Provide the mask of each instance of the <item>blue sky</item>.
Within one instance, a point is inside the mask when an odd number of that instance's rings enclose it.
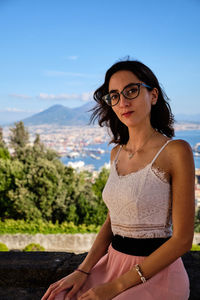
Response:
[[[92,93],[103,81],[105,71],[115,62],[129,55],[133,59],[137,59],[148,65],[155,73],[170,99],[170,104],[175,115],[180,113],[189,114],[200,113],[199,97],[200,74],[200,0],[170,0],[166,1],[150,0],[137,1],[131,0],[76,0],[72,1],[64,0],[0,0],[0,102],[0,124],[12,119],[18,119],[43,110],[55,104],[60,104],[70,107],[79,106],[92,99]]]

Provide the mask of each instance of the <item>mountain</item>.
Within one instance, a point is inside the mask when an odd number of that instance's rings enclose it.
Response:
[[[90,109],[95,106],[95,102],[91,101],[79,107],[73,108],[69,108],[62,105],[56,105],[52,106],[45,110],[39,113],[33,115],[29,117],[22,120],[24,122],[25,126],[28,125],[33,125],[52,124],[73,126],[76,125],[85,125],[89,124],[89,120],[91,115]],[[175,120],[179,123],[183,122],[186,123],[200,123],[200,114],[189,115],[185,114],[176,114],[175,116]]]
[[[23,121],[25,125],[35,125],[48,124],[69,125],[88,125],[91,113],[91,112],[88,111],[94,106],[94,102],[89,102],[84,105],[80,107],[73,108],[69,108],[62,105],[55,105],[39,113],[35,114],[32,116],[24,119]]]

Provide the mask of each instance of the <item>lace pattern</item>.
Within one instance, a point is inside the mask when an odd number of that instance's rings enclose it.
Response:
[[[120,225],[117,229],[114,224],[112,227],[112,229],[113,233],[124,237],[137,238],[159,238],[168,237],[172,235],[172,230],[168,229],[164,230],[158,229],[157,230],[155,229],[153,230],[152,228],[144,230],[145,229],[139,229],[138,231],[134,229],[125,231],[124,228],[121,228]]]
[[[167,177],[166,178],[166,173],[162,169],[158,167],[152,166],[152,168],[151,168],[154,173],[159,179],[165,183],[169,183]]]
[[[124,176],[119,176],[117,172],[115,160],[112,164],[109,178],[103,191],[103,198],[109,210],[113,234],[118,234],[122,236],[137,238],[167,237],[172,234],[171,213],[171,185],[167,182],[163,172],[158,169],[155,172],[155,168],[152,165],[158,155],[158,153],[151,163],[136,172],[131,173]],[[170,140],[161,148],[160,153],[164,147]]]

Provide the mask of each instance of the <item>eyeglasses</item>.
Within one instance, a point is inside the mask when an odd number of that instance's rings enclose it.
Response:
[[[114,90],[109,92],[109,93],[101,98],[110,106],[114,106],[118,104],[120,100],[120,94],[122,94],[125,98],[130,100],[134,99],[139,96],[140,90],[140,88],[141,86],[152,89],[151,88],[150,86],[143,83],[132,83],[123,88],[125,89],[123,89],[121,92],[114,91]]]

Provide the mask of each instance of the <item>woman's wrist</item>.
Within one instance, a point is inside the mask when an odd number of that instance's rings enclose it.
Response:
[[[115,296],[121,293],[125,290],[127,289],[126,285],[124,285],[124,282],[120,277],[116,279],[111,282],[110,282],[112,286],[112,290],[116,291],[115,292]]]
[[[88,266],[90,265],[84,264],[84,262],[83,262],[76,268],[82,270],[87,273],[91,273],[90,272],[92,268],[93,267]]]
[[[113,298],[117,296],[118,295],[123,292],[123,290],[120,285],[120,283],[117,279],[115,280],[114,280],[110,282],[104,283],[103,286],[106,292],[106,294]]]
[[[82,268],[78,268],[74,271],[77,271],[81,273],[86,275],[90,275],[90,272],[87,272],[81,269]]]
[[[112,282],[116,285],[115,286],[116,290],[120,293],[134,286],[142,283],[141,279],[138,273],[134,266],[134,268],[120,276]]]

